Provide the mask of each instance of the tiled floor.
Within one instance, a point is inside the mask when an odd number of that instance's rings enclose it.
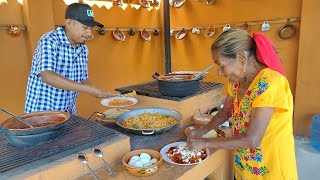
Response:
[[[320,178],[320,152],[318,152],[311,147],[309,139],[307,138],[296,137],[295,140],[295,145],[296,157],[298,172],[299,180],[319,180]]]

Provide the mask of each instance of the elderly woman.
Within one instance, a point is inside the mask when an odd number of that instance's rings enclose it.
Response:
[[[228,90],[228,95],[225,101],[225,106],[213,118],[210,123],[203,128],[191,131],[188,141],[188,147],[191,149],[199,149],[207,147],[212,148],[221,148],[234,150],[234,157],[235,179],[286,179],[290,180],[297,179],[296,163],[295,158],[293,133],[292,126],[293,104],[293,98],[284,71],[277,55],[270,40],[260,33],[255,33],[253,37],[243,30],[232,29],[222,33],[215,41],[211,48],[213,60],[218,66],[219,74],[229,79]],[[223,139],[212,139],[202,138],[203,135],[232,117],[232,137],[228,137]]]

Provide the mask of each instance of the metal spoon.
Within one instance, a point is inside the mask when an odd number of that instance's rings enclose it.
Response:
[[[194,79],[194,80],[198,80],[201,76],[209,70],[214,67],[215,64],[213,64],[207,68],[206,69],[199,73],[197,73],[199,74],[195,76]]]
[[[200,109],[198,109],[201,117],[204,122],[204,118],[202,114]]]
[[[95,173],[90,167],[88,164],[86,155],[81,153],[79,155],[78,153],[76,157],[83,163],[86,164],[86,165],[94,176],[96,180],[100,180],[99,179]]]
[[[11,116],[22,123],[25,124],[31,128],[34,128],[34,126],[33,126],[27,122],[23,120],[23,119],[16,116],[9,112],[5,110],[0,108],[0,112],[1,111]]]
[[[92,150],[95,154],[96,156],[100,157],[103,161],[105,165],[108,169],[113,177],[115,176],[115,174],[111,167],[110,167],[103,157],[103,153],[101,149],[99,148],[93,148]]]

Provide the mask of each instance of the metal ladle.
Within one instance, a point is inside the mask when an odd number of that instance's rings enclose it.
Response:
[[[213,64],[211,65],[207,68],[201,72],[199,73],[192,79],[197,80],[201,77],[201,76],[209,70],[214,67],[215,64]]]
[[[11,116],[15,119],[19,121],[24,124],[25,124],[31,128],[34,128],[34,126],[33,126],[27,122],[23,120],[23,119],[16,116],[9,112],[5,110],[0,108],[0,112],[1,111]]]
[[[93,148],[92,150],[96,156],[100,157],[103,161],[105,165],[110,172],[113,177],[115,177],[115,174],[111,167],[110,167],[103,157],[103,153],[101,149],[99,148]]]
[[[96,180],[99,180],[98,176],[97,176],[93,170],[92,170],[88,164],[86,155],[81,153],[79,154],[77,154],[77,158],[83,163],[86,164],[86,165],[94,176]]]

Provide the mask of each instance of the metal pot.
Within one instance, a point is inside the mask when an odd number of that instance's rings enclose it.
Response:
[[[155,79],[157,79],[158,83],[158,87],[161,94],[168,96],[179,97],[183,97],[191,95],[196,93],[199,89],[200,85],[200,81],[206,76],[205,74],[200,78],[196,80],[194,80],[195,74],[189,73],[191,74],[182,74],[180,73],[176,74],[174,73],[162,75],[161,76],[157,73],[155,73],[151,76]]]
[[[143,135],[147,135],[160,134],[164,132],[168,131],[178,125],[182,119],[182,117],[180,113],[172,110],[159,108],[145,108],[143,109],[138,109],[127,112],[119,116],[116,121],[116,124],[123,128],[127,131],[133,134]],[[170,126],[165,127],[161,128],[145,129],[137,129],[124,127],[120,124],[126,120],[132,117],[140,115],[147,112],[154,114],[152,113],[157,113],[166,115],[171,116],[177,119],[179,122]]]
[[[9,144],[13,146],[20,147],[29,147],[44,144],[49,142],[64,134],[68,120],[70,119],[70,114],[66,112],[60,111],[40,111],[42,112],[37,112],[24,114],[19,117],[31,124],[35,128],[31,128],[24,124],[12,118],[6,120],[1,124],[0,131],[5,137]]]

